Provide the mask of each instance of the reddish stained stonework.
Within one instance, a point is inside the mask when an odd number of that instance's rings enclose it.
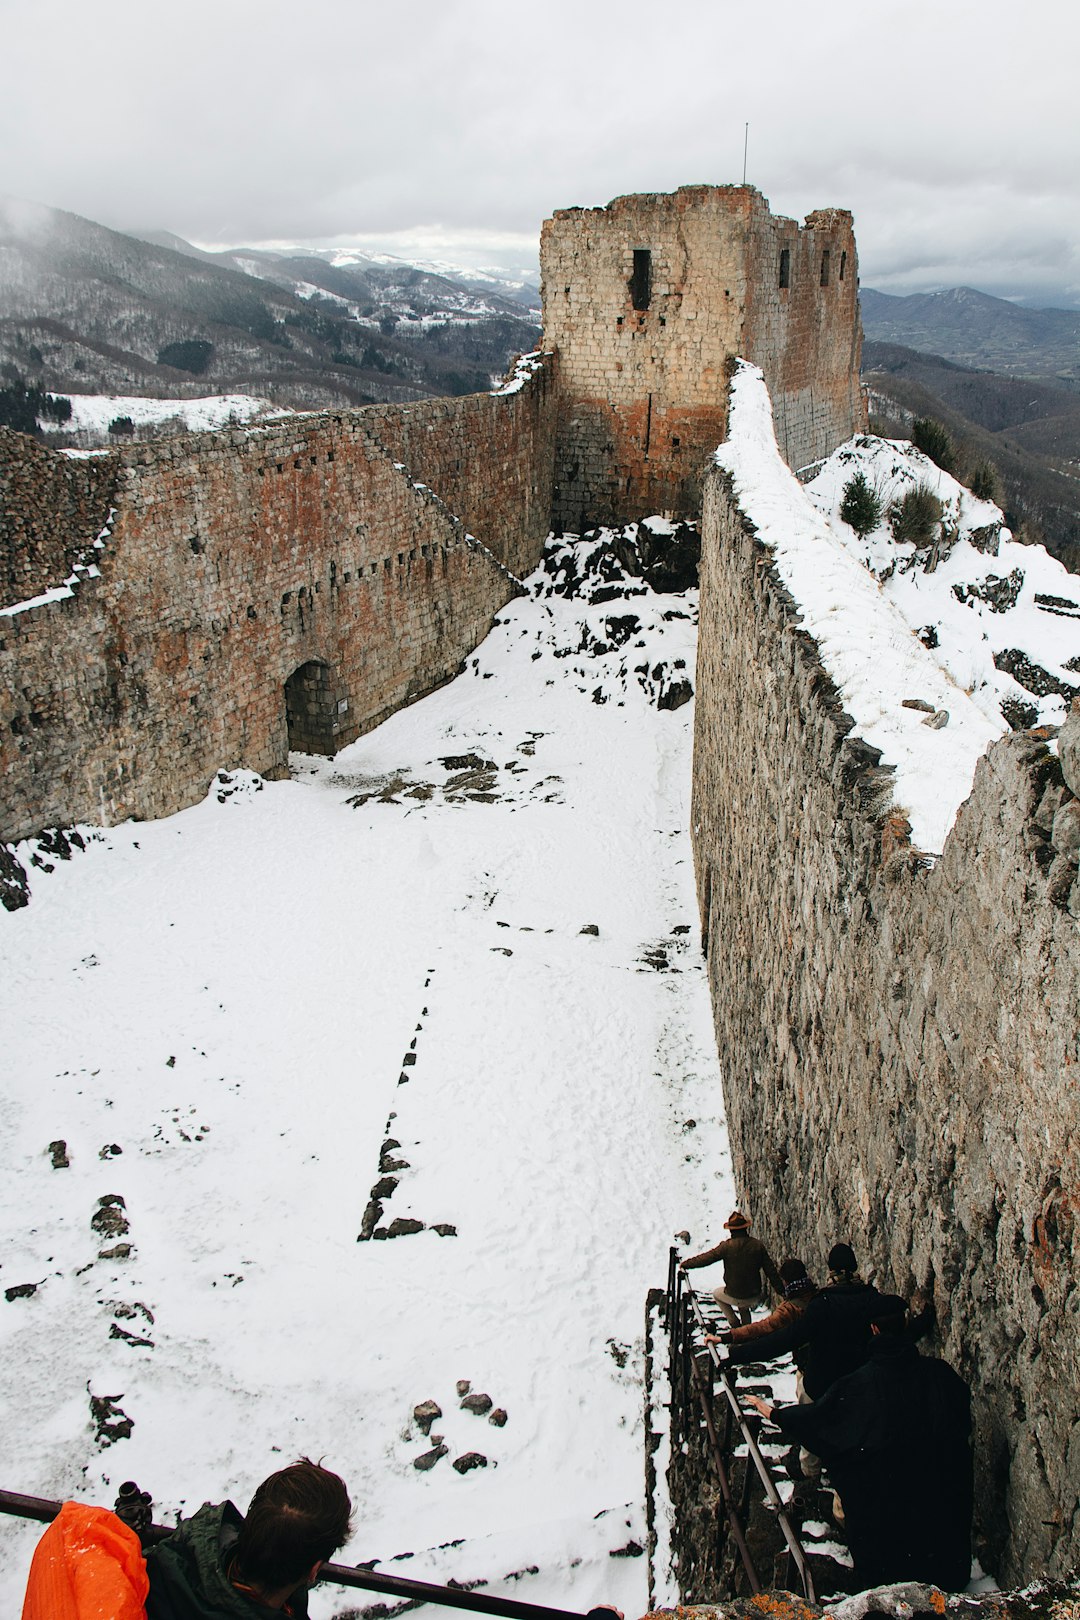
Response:
[[[752,187],[689,186],[672,193],[619,197],[605,208],[563,210],[546,222],[540,239],[545,346],[560,358],[560,403],[553,510],[556,523],[577,531],[598,522],[623,522],[658,510],[686,517],[700,513],[702,476],[711,453],[726,436],[726,395],[731,360],[738,355],[763,366],[772,396],[781,448],[793,468],[810,463],[865,426],[865,409],[858,383],[861,336],[857,292],[857,259],[850,214],[842,210],[818,211],[802,226],[770,213],[765,199]]]
[[[110,455],[96,481],[114,500],[110,532],[101,550],[93,551],[103,494],[69,463],[18,434],[8,436],[9,464],[36,495],[37,531],[56,537],[35,578],[17,577],[0,612],[0,838],[14,840],[48,826],[164,815],[199,799],[218,768],[246,767],[273,777],[285,771],[289,745],[285,684],[311,663],[325,671],[306,688],[322,708],[316,728],[331,753],[454,673],[516,587],[513,575],[535,566],[547,531],[553,431],[551,366],[541,369],[517,393],[294,417],[270,425],[172,439]],[[72,556],[93,558],[101,573],[84,574],[68,595],[28,608],[16,604],[62,583]]]

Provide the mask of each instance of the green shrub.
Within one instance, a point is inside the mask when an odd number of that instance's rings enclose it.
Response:
[[[943,512],[942,503],[930,489],[922,484],[910,489],[893,504],[889,512],[889,522],[895,539],[919,545],[926,545],[936,538]]]
[[[872,531],[880,523],[883,512],[883,502],[876,490],[871,486],[864,473],[859,471],[849,480],[844,489],[839,511],[841,519],[851,527],[860,538]]]
[[[951,436],[943,424],[932,418],[915,418],[912,428],[912,443],[941,469],[953,473],[956,465],[956,448]]]
[[[990,461],[983,461],[972,470],[969,487],[972,493],[980,499],[997,502],[999,495],[999,484],[996,469]]]
[[[108,434],[118,437],[133,437],[135,432],[135,425],[133,419],[129,416],[117,416],[108,424]]]

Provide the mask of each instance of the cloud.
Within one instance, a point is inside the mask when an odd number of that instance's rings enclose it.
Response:
[[[1073,286],[1079,278],[1069,242],[1080,239],[1072,81],[1078,30],[1076,13],[1052,0],[1030,0],[1022,15],[1010,0],[907,0],[854,9],[844,0],[776,0],[755,9],[733,0],[687,0],[671,15],[642,0],[550,0],[528,11],[491,0],[417,0],[393,11],[371,0],[187,0],[182,9],[147,5],[144,0],[56,0],[47,8],[0,0],[6,47],[0,74],[0,146],[9,158],[4,187],[122,228],[166,227],[201,241],[308,239],[439,230],[446,236],[494,232],[536,237],[543,217],[559,206],[603,203],[619,193],[741,179],[744,126],[749,121],[749,176],[780,210],[800,215],[827,203],[854,209],[864,266],[878,281],[955,266],[983,285],[1007,272],[1026,278],[1042,267]]]

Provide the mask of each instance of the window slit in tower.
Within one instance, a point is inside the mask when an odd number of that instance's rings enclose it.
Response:
[[[644,249],[633,249],[633,273],[629,284],[632,306],[635,310],[643,311],[649,308],[651,292],[651,251]]]
[[[838,279],[839,281],[843,282],[845,277],[847,253],[846,250],[841,252]]]
[[[820,272],[820,285],[824,287],[829,285],[831,253],[829,249],[825,249],[822,253]]]
[[[780,251],[779,268],[779,286],[781,289],[790,287],[790,251],[787,247]]]

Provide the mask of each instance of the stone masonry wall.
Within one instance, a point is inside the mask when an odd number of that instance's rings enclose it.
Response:
[[[937,864],[928,869],[905,841],[906,821],[891,808],[891,774],[857,737],[764,547],[734,503],[725,474],[715,472],[706,489],[692,819],[703,930],[739,1192],[773,1252],[799,1254],[820,1279],[831,1243],[849,1239],[879,1286],[906,1294],[926,1289],[936,1302],[939,1336],[930,1344],[971,1381],[977,1425],[977,1512],[992,1569],[1006,1581],[1068,1571],[1080,1562],[1080,1333],[1080,882],[1048,883],[1050,816],[1062,793],[1060,765],[1034,734],[1013,734],[989,750]]]
[[[545,223],[540,241],[545,347],[558,354],[560,398],[553,515],[555,524],[578,530],[600,522],[620,523],[656,510],[696,517],[707,458],[726,435],[727,383],[731,359],[741,354],[763,366],[774,398],[781,446],[798,465],[822,455],[866,424],[857,378],[861,336],[857,298],[857,265],[850,215],[837,209],[812,215],[804,228],[770,214],[764,198],[752,187],[693,186],[669,194],[620,197],[605,208],[562,210]],[[782,289],[780,253],[788,253]]]
[[[0,608],[33,596],[42,588],[41,583],[60,584],[106,524],[116,482],[118,463],[115,455],[74,459],[58,456],[27,436],[0,426]]]
[[[502,562],[466,532],[434,487],[467,501],[470,529],[495,543],[520,570],[535,565],[548,527],[542,487],[545,445],[550,468],[553,422],[548,381],[542,372],[516,394],[427,404],[406,424],[413,407],[298,417],[261,427],[174,439],[122,452],[110,538],[95,556],[100,570],[59,601],[0,613],[0,839],[16,839],[46,826],[164,815],[201,798],[216,768],[246,767],[272,776],[284,772],[289,745],[285,685],[293,702],[323,710],[296,716],[297,736],[327,735],[332,752],[454,673],[515,587]],[[379,441],[394,429],[413,445],[415,475],[435,469],[422,485],[403,471]],[[34,595],[56,579],[33,580]]]

